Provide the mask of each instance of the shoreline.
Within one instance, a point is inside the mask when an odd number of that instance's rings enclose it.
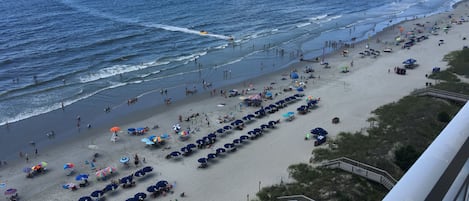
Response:
[[[289,150],[297,154],[313,148],[310,142],[305,144],[301,134],[296,138],[289,138],[285,136],[278,136],[293,130],[299,133],[307,132],[308,128],[294,127],[314,120],[317,125],[329,125],[331,115],[346,117],[340,128],[329,126],[330,133],[336,133],[344,129],[349,130],[359,130],[367,125],[364,120],[370,113],[351,113],[347,110],[338,110],[338,108],[344,109],[344,105],[353,103],[356,108],[375,108],[383,104],[383,100],[392,100],[414,89],[403,89],[396,91],[392,88],[396,81],[415,86],[418,82],[423,89],[425,77],[415,72],[426,72],[431,70],[431,66],[422,66],[417,69],[408,71],[409,75],[399,76],[394,74],[388,75],[387,70],[390,66],[382,66],[378,69],[372,69],[367,66],[379,61],[399,65],[402,61],[398,57],[405,53],[418,51],[425,42],[426,46],[431,41],[425,41],[408,50],[397,50],[389,55],[382,55],[376,59],[370,58],[358,58],[358,52],[364,49],[365,41],[360,41],[353,49],[349,49],[349,57],[343,57],[339,55],[339,50],[326,56],[327,60],[332,66],[329,70],[308,62],[297,62],[287,67],[257,78],[253,82],[257,92],[261,91],[264,86],[273,86],[275,91],[281,92],[282,88],[290,86],[289,79],[281,80],[282,74],[286,74],[293,69],[302,70],[305,65],[313,65],[315,72],[320,78],[309,80],[305,93],[320,97],[322,101],[317,109],[304,116],[300,116],[292,122],[282,122],[278,129],[272,131],[265,136],[242,147],[238,153],[229,156],[208,169],[189,171],[199,173],[190,179],[184,178],[187,174],[177,174],[177,171],[183,171],[189,168],[193,168],[197,157],[193,156],[181,161],[166,161],[164,157],[166,153],[180,147],[187,142],[180,142],[176,136],[168,141],[169,150],[163,149],[151,150],[145,149],[137,137],[121,133],[122,139],[115,145],[109,143],[109,126],[94,127],[88,132],[75,135],[68,139],[60,139],[57,135],[56,140],[63,140],[61,144],[53,147],[41,147],[38,157],[34,160],[46,160],[52,165],[54,161],[65,163],[68,155],[78,156],[75,163],[82,161],[96,151],[86,148],[90,144],[95,144],[104,147],[99,149],[103,156],[98,165],[107,164],[117,164],[119,171],[126,172],[130,170],[121,169],[115,157],[127,153],[138,152],[162,174],[170,180],[178,182],[177,192],[184,191],[195,200],[200,200],[206,189],[199,187],[198,181],[211,175],[217,175],[216,179],[221,181],[224,173],[221,169],[237,170],[233,167],[234,161],[247,160],[241,163],[248,167],[260,166],[257,170],[264,167],[265,173],[247,171],[238,173],[240,178],[249,178],[255,181],[237,190],[226,190],[230,185],[224,186],[205,181],[211,187],[228,195],[218,195],[225,198],[236,194],[240,201],[244,198],[246,188],[251,189],[249,193],[252,197],[257,185],[257,180],[262,181],[262,186],[289,180],[284,166],[292,162],[307,161],[309,157],[309,153],[300,154],[289,159],[285,157],[278,167],[266,168],[271,162],[267,160],[276,154],[282,155],[282,150]],[[199,127],[201,131],[194,134],[191,141],[211,131],[221,125],[215,123],[217,116],[232,112],[238,117],[255,108],[243,108],[242,112],[237,110],[238,98],[211,97],[208,91],[176,102],[168,106],[155,106],[143,111],[147,112],[134,111],[131,116],[120,117],[103,120],[103,124],[110,123],[120,125],[124,131],[127,127],[153,126],[156,122],[161,128],[152,130],[150,134],[167,132],[171,134],[171,125],[177,122],[178,115],[188,116],[194,113],[205,113],[210,117],[211,127],[205,126],[204,119],[198,119],[196,123],[183,122],[183,126]],[[72,197],[89,194],[90,190],[106,182],[93,182],[95,186],[91,188],[81,189],[77,192],[65,192],[54,185],[46,185],[40,189],[51,190],[53,195],[74,195]],[[395,35],[392,28],[379,33],[370,39],[377,49],[385,44],[375,44],[376,37],[384,38]],[[362,79],[381,79],[383,85],[371,90],[370,83],[364,80],[358,84],[357,77]],[[59,182],[71,180],[60,173],[60,168],[51,168],[51,173]],[[351,60],[354,61],[354,67],[350,67],[351,72],[346,74],[340,73],[338,68],[344,65],[349,65]],[[22,165],[24,161],[18,161],[9,163],[8,172],[13,174],[20,170],[11,167]],[[429,21],[433,19],[444,19],[446,12],[422,19]],[[245,89],[244,81],[224,88],[228,89],[232,88]],[[25,180],[22,175],[11,177],[14,183],[20,183]],[[46,181],[49,175],[45,175],[34,179],[34,183]],[[153,97],[149,96],[142,97],[139,101],[146,102],[159,95],[155,93]],[[448,37],[443,34],[439,36],[429,36],[432,41]],[[122,189],[118,190],[125,195],[116,195],[122,198],[128,194],[135,193]],[[376,93],[382,92],[387,89],[387,97],[377,97]],[[399,23],[409,26],[414,22],[423,20],[419,19]],[[137,186],[138,190],[143,190],[147,182],[143,182]],[[341,94],[327,94],[330,89],[338,90]],[[37,195],[33,192],[27,193],[20,191],[26,197]],[[360,95],[367,95],[370,100],[362,101]],[[242,180],[232,178],[236,184],[243,184]],[[225,103],[225,107],[217,108],[218,103]],[[337,100],[346,95],[350,100]],[[253,124],[262,123],[268,119],[261,119]],[[295,110],[296,103],[286,109]],[[279,140],[287,140],[291,142],[279,143]],[[57,151],[71,149],[68,153]],[[337,103],[339,105],[330,105],[329,101]],[[278,177],[267,179],[273,175],[281,175]],[[85,171],[87,167],[80,167],[79,170]],[[250,152],[256,153],[258,157],[252,156]],[[286,93],[281,93],[278,97],[283,97]],[[245,132],[236,132],[236,136]],[[136,109],[130,105],[128,109]],[[256,125],[248,125],[249,129]],[[33,184],[25,184],[24,188]],[[271,81],[278,84],[270,85]],[[222,143],[216,142],[217,147]],[[106,151],[106,147],[113,151]],[[164,199],[176,198],[172,196]],[[293,151],[291,146],[296,146]],[[275,117],[279,118],[278,112]],[[2,166],[1,171],[5,171]]]

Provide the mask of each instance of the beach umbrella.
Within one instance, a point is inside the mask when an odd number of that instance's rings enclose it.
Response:
[[[234,139],[233,142],[233,144],[240,144],[241,143],[240,139]]]
[[[44,168],[48,165],[48,163],[43,161],[44,162],[39,163],[38,165]]]
[[[75,179],[76,181],[80,181],[88,179],[89,175],[87,174],[80,174],[76,176]]]
[[[261,129],[265,129],[271,127],[269,125],[265,124],[261,124],[260,127]]]
[[[95,172],[95,176],[99,179],[100,178],[102,178],[106,176],[106,173],[102,170],[98,170],[100,171]]]
[[[241,135],[239,139],[243,141],[244,140],[250,139],[249,138],[249,136],[245,135]]]
[[[166,187],[169,183],[168,182],[164,180],[161,180],[159,181],[154,185],[158,188],[162,188]]]
[[[136,171],[134,174],[134,176],[139,177],[144,176],[146,173],[144,171],[138,170],[140,171]]]
[[[134,195],[135,200],[136,199],[139,200],[144,200],[147,196],[145,193],[141,192],[140,192]]]
[[[293,95],[294,96],[290,96],[288,97],[292,100],[297,100],[297,97]]]
[[[200,163],[207,163],[207,158],[199,158],[198,161]]]
[[[186,147],[190,149],[198,147],[196,145],[191,143],[190,145],[189,143]]]
[[[174,126],[173,124],[173,130],[175,131],[179,131],[181,128],[179,124],[175,124]]]
[[[106,185],[106,186],[103,191],[111,191],[115,190],[119,187],[118,184],[114,183],[113,183]]]
[[[273,126],[277,124],[277,121],[270,121],[268,122],[269,126]]]
[[[418,61],[412,58],[410,58],[408,59],[403,62],[404,63],[402,64],[411,65],[417,62]]]
[[[117,169],[115,167],[109,166],[103,169],[105,172],[106,173],[112,173],[117,171]]]
[[[144,133],[145,132],[145,128],[141,127],[140,127],[135,130],[139,133]]]
[[[130,198],[126,199],[126,201],[140,201],[138,199],[134,198]]]
[[[181,150],[181,152],[187,153],[193,151],[189,148],[187,147],[183,147],[179,150]]]
[[[232,128],[232,126],[228,125],[227,125],[222,128],[225,130],[231,130]]]
[[[206,136],[210,139],[215,139],[217,136],[215,134],[211,133]]]
[[[77,186],[73,183],[68,183],[61,186],[65,189],[70,189],[74,187],[75,187]]]
[[[94,199],[89,196],[85,196],[78,199],[80,200],[77,201],[94,201],[92,200]]]
[[[65,164],[64,165],[64,170],[68,169],[72,169],[76,166],[72,163],[67,163]]]
[[[124,177],[120,179],[120,183],[131,183],[133,179],[133,175],[129,175],[131,176]]]
[[[141,170],[146,173],[151,172],[153,171],[153,167],[149,166],[147,166],[141,169]]]
[[[228,143],[223,146],[226,148],[233,148],[236,146],[232,143]]]
[[[118,185],[114,183],[113,183],[106,185],[106,186],[103,191],[108,192],[109,191],[113,191],[117,189],[118,187]]]
[[[217,154],[224,153],[227,151],[223,148],[217,148],[216,151]]]
[[[14,195],[17,191],[17,189],[11,188],[9,189],[7,189],[4,193],[4,195],[10,196],[8,195]]]
[[[219,130],[218,128],[216,132],[221,134],[225,131],[221,128]]]
[[[215,153],[209,153],[207,156],[208,159],[213,159],[217,157],[217,154]]]
[[[104,191],[100,190],[95,190],[97,191],[93,191],[91,194],[91,197],[97,197],[98,198],[104,195]]]
[[[128,128],[127,130],[129,134],[134,134],[136,131],[136,129],[134,128]]]
[[[125,156],[124,156],[120,158],[119,162],[125,164],[129,162],[130,160],[130,158]]]
[[[169,134],[165,133],[160,136],[160,137],[164,139],[170,138]]]
[[[242,120],[238,119],[236,120],[230,124],[233,125],[235,125],[233,126],[239,125],[244,123]]]
[[[119,127],[115,126],[111,128],[110,127],[110,131],[114,133],[118,132],[122,129]]]
[[[262,129],[258,128],[256,128],[253,130],[255,133],[262,134]]]
[[[248,131],[247,134],[250,135],[255,135],[255,133],[252,129],[251,131]]]
[[[299,87],[296,89],[299,93],[300,92],[304,91],[303,87]],[[291,98],[291,100],[292,100],[292,99]]]
[[[247,116],[245,116],[241,118],[243,119],[241,120],[249,121],[247,120],[251,120],[251,117]]]
[[[195,143],[200,144],[205,144],[205,141],[203,139],[199,139],[195,141],[197,142]]]
[[[181,153],[178,151],[174,151],[169,154],[173,157],[176,157],[181,156]]]
[[[151,193],[158,191],[158,187],[154,185],[150,185],[152,186],[147,187],[147,191]]]
[[[290,78],[293,79],[298,79],[299,77],[297,73],[293,71],[290,73]]]
[[[315,128],[311,130],[311,134],[318,135],[327,135],[328,133],[326,130],[320,127],[316,127],[318,128]]]

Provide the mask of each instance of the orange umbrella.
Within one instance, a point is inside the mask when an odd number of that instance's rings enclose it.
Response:
[[[115,133],[116,132],[120,131],[121,130],[120,127],[114,126],[116,127],[112,127],[110,130],[110,131]]]

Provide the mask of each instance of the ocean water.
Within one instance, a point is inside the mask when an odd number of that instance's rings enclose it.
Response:
[[[369,35],[407,18],[428,15],[448,10],[459,0],[365,0],[357,1],[335,0],[260,0],[256,1],[228,0],[199,1],[195,0],[165,1],[146,1],[142,0],[124,1],[58,0],[5,0],[0,8],[0,125],[19,121],[60,109],[62,103],[67,107],[92,99],[96,100],[92,107],[107,107],[117,108],[131,97],[141,97],[165,89],[171,90],[184,87],[202,89],[201,82],[206,81],[219,87],[230,83],[243,81],[271,71],[277,70],[298,59],[298,51],[312,57],[322,54],[324,40],[341,40],[346,42],[353,38],[364,39]],[[279,59],[278,49],[290,53]],[[229,79],[222,74],[231,71]],[[261,68],[256,72],[252,72],[252,67]],[[209,34],[200,34],[203,29]],[[163,104],[161,99],[154,104]]]

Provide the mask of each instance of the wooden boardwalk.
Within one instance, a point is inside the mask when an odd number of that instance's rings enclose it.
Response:
[[[422,88],[424,89],[419,89],[411,93],[414,95],[419,96],[430,96],[444,99],[451,100],[464,103],[468,101],[469,99],[469,95],[458,93],[432,88]]]
[[[392,177],[389,173],[385,171],[369,165],[354,160],[344,157],[339,158],[335,159],[322,163],[321,165],[323,167],[330,168],[334,168],[334,169],[338,168],[351,173],[361,176],[379,183],[381,184],[389,190],[391,190],[398,181]]]

